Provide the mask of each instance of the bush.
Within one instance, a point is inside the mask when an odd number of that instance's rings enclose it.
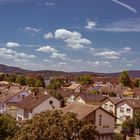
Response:
[[[114,136],[114,140],[123,140],[123,135],[118,133],[115,133]]]

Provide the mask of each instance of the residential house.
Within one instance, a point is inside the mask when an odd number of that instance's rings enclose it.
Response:
[[[1,88],[0,95],[0,111],[1,113],[8,110],[16,110],[16,104],[20,101],[24,99],[24,98],[30,94],[30,93],[20,86],[13,85],[9,85],[7,86],[2,89]]]
[[[62,108],[63,113],[71,112],[77,114],[77,118],[80,120],[92,123],[93,124],[96,126],[96,130],[97,130],[99,134],[98,135],[96,138],[96,140],[113,140],[114,130],[115,123],[115,119],[116,119],[114,115],[111,114],[105,110],[98,106],[89,105],[85,104],[73,103],[72,104],[68,104],[66,107]]]
[[[69,97],[67,101],[67,103],[76,102],[85,104],[100,105],[101,105],[101,102],[106,98],[108,98],[99,94],[86,93],[82,93],[78,94],[79,93],[75,94],[74,94]]]
[[[61,107],[61,102],[54,97],[52,96],[48,93],[44,94],[45,93],[35,93],[33,94],[32,94],[28,96],[23,100],[17,104],[17,121],[31,119],[34,115],[39,113],[43,111],[49,110],[56,109]]]
[[[122,98],[118,97],[107,97],[109,98],[105,98],[102,102],[102,108],[116,116],[117,116],[116,111],[116,105],[123,100]]]
[[[119,119],[117,119],[117,123],[121,124],[123,122],[128,118],[134,118],[132,117],[136,114],[135,113],[140,111],[140,100],[138,99],[126,99],[124,100],[123,100],[117,104],[116,109],[117,107],[116,112],[117,116],[115,116]]]
[[[77,83],[72,83],[71,85],[67,87],[67,90],[72,92],[76,92],[80,93],[81,85]]]

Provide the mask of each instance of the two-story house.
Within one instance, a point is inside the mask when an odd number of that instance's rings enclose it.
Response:
[[[30,119],[36,114],[40,113],[40,112],[48,110],[57,109],[61,107],[61,102],[59,100],[52,96],[48,93],[36,93],[32,94],[28,96],[23,100],[17,104],[17,121],[25,120]]]
[[[96,138],[96,140],[113,140],[114,131],[115,121],[116,117],[105,110],[98,106],[89,105],[85,104],[73,103],[69,104],[66,107],[62,108],[63,113],[72,112],[76,114],[77,114],[77,118],[80,120],[92,123],[93,124],[96,126],[96,130],[97,130],[99,134],[98,135]]]

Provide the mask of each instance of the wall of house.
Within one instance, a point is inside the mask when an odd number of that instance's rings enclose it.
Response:
[[[81,97],[77,97],[75,100],[76,102],[85,104],[85,102]]]
[[[78,86],[78,87],[74,89],[74,92],[80,93],[80,90],[81,86]]]
[[[111,101],[107,101],[103,103],[102,108],[108,111],[113,113],[115,116],[115,106]]]
[[[22,96],[23,96],[27,97],[30,93],[26,91],[23,91],[21,92],[17,95],[7,101],[8,102],[13,103],[18,102],[22,100]],[[21,98],[18,98],[19,97]]]
[[[49,98],[45,101],[40,104],[35,108],[33,110],[31,114],[29,112],[29,118],[32,118],[32,115],[39,113],[43,111],[55,109],[60,108],[60,101],[55,98],[51,96],[50,98]],[[48,103],[51,101],[53,101],[53,104],[54,108]]]
[[[117,122],[119,124],[120,124],[125,121],[127,115],[128,118],[128,115],[131,119],[133,116],[133,110],[129,105],[124,102],[122,102],[118,104],[117,107],[116,111],[117,115],[117,119],[118,117]]]
[[[22,108],[17,108],[17,113],[16,120],[19,121],[19,117],[23,120],[25,120],[24,115],[24,109]]]
[[[99,107],[96,111],[95,116],[95,120],[96,130],[101,134],[103,134],[114,133],[115,119],[114,117],[102,109],[100,108]]]

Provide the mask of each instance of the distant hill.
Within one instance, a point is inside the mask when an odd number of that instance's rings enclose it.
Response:
[[[45,76],[43,77],[52,76],[73,76],[71,77],[79,76],[84,74],[88,74],[92,75],[96,77],[118,77],[120,74],[120,72],[112,73],[105,73],[89,72],[84,71],[82,72],[67,72],[61,71],[47,70],[43,70],[35,71],[22,69],[18,67],[8,66],[1,64],[0,65],[0,73],[12,73],[14,72],[24,74],[22,73],[29,75],[35,75],[37,74]],[[140,77],[140,70],[131,70],[129,71],[128,71],[131,77]]]

